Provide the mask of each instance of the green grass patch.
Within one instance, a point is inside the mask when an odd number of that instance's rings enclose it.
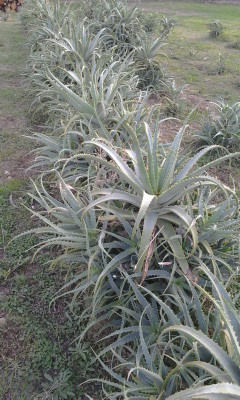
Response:
[[[18,237],[22,232],[32,229],[37,223],[29,210],[33,206],[26,192],[32,189],[23,172],[16,178],[12,178],[7,170],[8,166],[13,171],[20,168],[27,152],[32,149],[32,143],[23,138],[22,134],[28,134],[26,115],[29,106],[21,82],[27,55],[25,44],[25,36],[21,28],[16,15],[11,15],[8,21],[0,24],[0,170],[1,174],[0,193],[0,317],[7,319],[4,327],[0,329],[0,399],[24,400],[35,399],[38,393],[58,399],[81,399],[86,389],[78,386],[95,372],[94,354],[91,348],[92,342],[88,339],[80,346],[74,340],[84,327],[84,323],[80,328],[78,315],[83,311],[83,303],[76,304],[75,313],[70,309],[71,297],[65,297],[50,304],[56,293],[65,283],[65,277],[69,274],[68,267],[63,265],[50,270],[51,253],[42,251],[33,259],[34,247],[38,242],[34,234]],[[99,387],[92,385],[86,392],[98,393]]]
[[[0,391],[0,398],[4,399],[10,392],[12,399],[28,400],[31,396],[50,391],[53,395],[60,395],[56,398],[80,398],[86,389],[77,387],[96,370],[93,364],[94,356],[91,347],[93,343],[87,340],[80,346],[73,341],[80,333],[84,326],[79,326],[79,316],[83,309],[83,303],[77,303],[73,313],[71,309],[71,297],[65,297],[51,304],[58,290],[64,285],[68,270],[67,266],[58,266],[54,269],[50,269],[49,264],[51,257],[50,253],[41,252],[33,259],[34,250],[30,250],[37,242],[36,237],[32,234],[26,236],[16,237],[20,233],[32,228],[34,222],[31,218],[31,213],[27,208],[31,207],[29,198],[26,194],[27,186],[19,180],[14,179],[3,184],[0,188],[0,224],[2,234],[0,238],[0,291],[1,297],[0,316],[6,316],[6,328],[0,331],[1,354]],[[13,196],[16,207],[12,206],[9,201],[9,195]]]

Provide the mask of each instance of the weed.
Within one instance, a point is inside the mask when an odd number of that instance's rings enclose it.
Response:
[[[237,50],[240,50],[240,38],[237,38],[235,42],[233,43],[231,47]]]
[[[223,75],[225,71],[225,64],[224,59],[221,53],[219,53],[217,68],[217,74],[219,75]]]
[[[7,181],[0,186],[0,196],[6,196],[10,195],[13,191],[16,191],[20,189],[22,184],[21,180],[14,178],[16,179],[12,179],[8,181]]]

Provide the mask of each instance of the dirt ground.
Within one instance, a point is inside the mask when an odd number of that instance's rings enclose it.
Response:
[[[24,48],[22,44],[24,37],[15,16],[11,16],[7,22],[0,22],[0,118],[0,184],[12,178],[18,179],[22,179],[26,177],[26,170],[30,165],[33,157],[29,152],[33,144],[23,136],[28,134],[28,127],[27,116],[28,104],[24,90],[24,78],[22,74],[25,65]],[[21,52],[18,48],[21,43]]]

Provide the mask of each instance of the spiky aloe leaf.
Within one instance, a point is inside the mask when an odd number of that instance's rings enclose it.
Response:
[[[185,130],[185,126],[179,130],[179,131],[174,140],[171,146],[171,147],[170,151],[165,160],[163,166],[159,175],[158,186],[160,190],[160,193],[163,193],[170,186],[175,170],[177,159],[179,155],[179,151],[182,139]]]
[[[225,328],[228,332],[230,336],[231,340],[231,344],[233,349],[233,356],[240,368],[240,317],[229,295],[224,287],[218,280],[214,274],[202,264],[198,267],[207,275],[213,286],[215,295],[214,297],[218,300],[217,304],[214,300],[211,295],[209,295],[205,290],[204,292],[213,302],[220,312],[222,316],[222,318],[225,323]],[[199,289],[203,291],[203,289],[199,287]]]
[[[173,180],[173,183],[177,182],[183,179],[188,175],[191,170],[203,156],[214,149],[221,148],[223,147],[217,145],[213,145],[205,148],[200,151],[195,155],[186,163],[182,169]]]
[[[179,240],[176,236],[176,233],[172,225],[168,222],[163,220],[160,225],[160,229],[165,239],[169,244],[174,256],[183,272],[190,277],[191,275],[190,271],[189,264],[185,255],[182,247]]]
[[[171,332],[175,331],[189,338],[194,341],[196,341],[206,349],[218,362],[229,377],[231,377],[232,381],[240,386],[240,368],[236,364],[221,347],[217,344],[211,339],[201,332],[186,326],[182,326],[176,325],[178,326],[173,326],[168,328],[163,331],[163,333]]]
[[[174,394],[165,400],[231,400],[240,400],[240,386],[234,385],[227,383],[212,385],[194,389],[195,388],[185,390]]]

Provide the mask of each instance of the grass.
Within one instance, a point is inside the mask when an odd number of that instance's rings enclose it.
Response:
[[[0,24],[0,181],[0,318],[4,318],[5,323],[0,328],[0,399],[23,400],[37,399],[39,394],[56,398],[83,399],[86,388],[77,386],[93,373],[93,356],[91,339],[80,346],[72,340],[80,333],[78,316],[82,309],[82,303],[77,304],[75,314],[70,308],[70,298],[64,298],[49,305],[58,289],[64,284],[68,269],[63,265],[49,271],[50,254],[42,252],[32,259],[33,251],[28,250],[37,243],[34,235],[24,236],[12,241],[18,234],[35,226],[36,222],[28,209],[33,206],[26,193],[31,189],[29,180],[25,175],[27,154],[32,148],[32,144],[22,136],[29,133],[27,115],[29,104],[24,92],[21,75],[25,66],[27,51],[25,47],[25,38],[16,15],[11,15],[8,21]],[[86,390],[97,394],[99,387],[92,385]]]
[[[49,270],[49,265],[50,254],[42,252],[32,262],[32,253],[28,251],[36,242],[36,238],[32,235],[21,237],[8,244],[17,234],[32,227],[29,211],[20,204],[30,207],[29,200],[25,193],[27,183],[15,180],[0,187],[0,225],[3,234],[0,243],[0,247],[2,256],[0,260],[0,292],[1,296],[0,311],[0,316],[6,318],[6,324],[0,331],[1,354],[0,391],[0,399],[10,398],[14,400],[28,400],[34,398],[39,393],[45,393],[59,394],[59,399],[64,398],[65,393],[69,394],[67,398],[81,399],[84,394],[84,389],[77,386],[90,376],[95,369],[92,364],[94,357],[91,347],[91,341],[87,341],[81,346],[72,340],[79,334],[79,326],[78,313],[81,313],[82,307],[80,303],[73,312],[70,307],[70,298],[64,298],[50,305],[57,291],[64,284],[67,273],[67,267],[59,266],[55,269]],[[14,194],[16,208],[9,206],[9,194]],[[94,387],[93,394],[99,387]]]
[[[177,15],[188,15],[195,14],[205,16],[209,18],[216,18],[229,20],[229,19],[237,21],[240,16],[240,10],[238,5],[230,4],[216,4],[202,3],[198,1],[188,0],[163,0],[159,1],[145,1],[143,7],[146,11],[153,12],[153,11],[166,13],[173,13],[173,12]]]

